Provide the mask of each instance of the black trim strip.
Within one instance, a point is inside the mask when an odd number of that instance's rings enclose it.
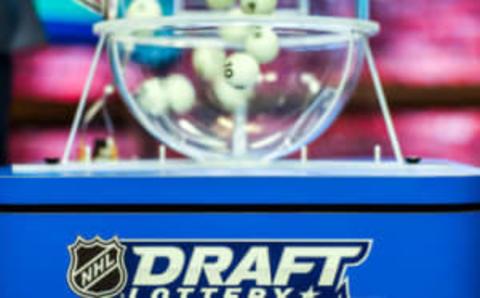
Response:
[[[0,205],[0,214],[13,213],[38,213],[43,214],[47,213],[62,214],[96,214],[100,213],[115,214],[120,214],[125,213],[129,214],[176,213],[283,213],[453,213],[480,212],[480,204],[455,204],[433,205],[429,204],[419,205],[415,204],[407,205],[392,204],[378,205],[370,205],[366,204],[358,205],[259,205],[212,205],[205,204],[201,205]]]

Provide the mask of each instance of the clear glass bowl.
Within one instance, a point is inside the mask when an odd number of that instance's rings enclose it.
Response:
[[[360,75],[363,54],[360,45],[362,38],[376,33],[379,27],[374,23],[361,19],[363,8],[355,1],[338,0],[324,1],[280,1],[273,15],[255,15],[239,13],[239,8],[233,8],[232,12],[208,9],[203,1],[176,1],[168,5],[161,0],[163,13],[170,16],[133,18],[127,17],[98,24],[95,32],[108,35],[109,54],[114,75],[119,92],[134,116],[150,134],[176,151],[198,160],[272,160],[286,156],[317,138],[330,126],[351,96]],[[120,16],[128,14],[121,10]]]

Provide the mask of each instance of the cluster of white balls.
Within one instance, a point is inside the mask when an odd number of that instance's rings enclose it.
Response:
[[[196,95],[194,87],[190,80],[186,76],[175,74],[164,79],[158,78],[152,78],[143,82],[137,91],[137,97],[140,107],[147,113],[156,117],[164,115],[171,111],[177,114],[184,114],[189,112],[195,105]],[[133,0],[127,8],[126,17],[131,19],[135,18],[139,19],[144,18],[153,18],[162,16],[163,12],[161,4],[158,0]]]
[[[280,50],[279,39],[275,32],[269,27],[258,27],[233,25],[221,27],[218,34],[227,42],[238,44],[243,44],[245,50],[227,55],[224,49],[212,48],[198,48],[193,51],[192,60],[193,66],[198,76],[203,80],[210,83],[217,99],[224,109],[233,112],[241,108],[245,107],[254,94],[255,85],[259,82],[261,75],[260,64],[268,63],[277,58]],[[165,79],[153,78],[143,82],[137,92],[138,101],[142,109],[151,115],[156,116],[164,115],[170,111],[180,114],[188,113],[195,105],[196,96],[193,84],[183,75],[173,75]],[[234,8],[236,0],[206,0],[208,7],[215,10],[230,10],[229,15],[233,17],[242,17],[250,15],[268,15],[273,14],[277,6],[277,0],[240,0],[240,8]],[[163,12],[158,0],[133,0],[127,11],[127,18],[149,18],[161,16]]]
[[[180,115],[187,113],[194,107],[196,98],[195,90],[193,85],[187,77],[179,74],[174,74],[165,79],[157,78],[152,78],[143,82],[137,92],[137,98],[140,106],[145,112],[153,116],[161,116],[166,114],[171,111]]]
[[[237,26],[233,25],[219,28],[219,34],[225,41],[237,44],[243,44],[245,51],[234,53],[228,56],[223,49],[207,48],[198,48],[193,51],[193,66],[198,75],[203,79],[212,83],[214,93],[224,108],[230,111],[234,111],[245,106],[254,93],[254,88],[260,77],[260,64],[268,63],[272,61],[278,56],[280,49],[278,36],[271,28],[265,27]],[[268,15],[273,13],[277,6],[277,0],[240,0],[240,8],[234,8],[235,0],[206,0],[210,9],[223,10],[231,9],[228,16],[237,17],[242,17],[250,15]]]

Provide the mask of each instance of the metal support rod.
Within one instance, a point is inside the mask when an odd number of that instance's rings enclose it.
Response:
[[[72,125],[70,131],[69,136],[64,152],[62,160],[62,164],[68,164],[71,154],[72,149],[86,105],[93,81],[99,62],[106,40],[106,35],[102,34],[97,45],[96,49],[91,66],[90,67],[86,82],[80,99]]]
[[[364,46],[366,58],[370,73],[371,74],[376,94],[386,126],[389,137],[394,153],[396,159],[399,164],[404,164],[404,158],[398,137],[395,128],[382,84],[380,78],[374,59],[372,51],[369,43],[366,38],[361,38]]]

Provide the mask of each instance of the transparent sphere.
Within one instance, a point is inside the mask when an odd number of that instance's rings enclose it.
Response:
[[[288,155],[317,138],[331,125],[351,95],[359,78],[362,53],[360,47],[361,38],[376,30],[376,26],[357,19],[358,4],[354,1],[278,1],[273,12],[268,11],[272,3],[252,0],[238,1],[192,1],[195,5],[180,1],[172,7],[148,8],[152,15],[143,11],[137,19],[124,11],[125,19],[101,25],[99,30],[109,31],[109,55],[117,86],[125,102],[135,117],[150,134],[176,151],[198,160],[273,160]],[[155,16],[160,11],[171,16]],[[263,13],[248,13],[256,8]]]

